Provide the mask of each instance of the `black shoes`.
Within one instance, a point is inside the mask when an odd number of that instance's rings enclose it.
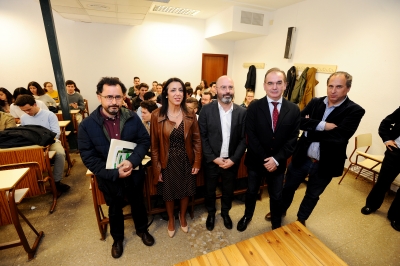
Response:
[[[247,228],[247,226],[251,220],[251,218],[247,218],[246,216],[243,216],[240,220],[237,225],[237,230],[241,232],[245,231]]]
[[[270,212],[265,215],[265,220],[270,221],[271,221],[271,213]],[[282,217],[285,217],[286,215],[286,211],[282,213]]]
[[[212,231],[214,229],[215,221],[215,214],[208,214],[206,222],[206,226],[207,230]]]
[[[304,227],[306,227],[306,221],[304,220],[297,219],[297,221],[298,221],[302,224],[303,224]]]
[[[376,211],[376,210],[371,209],[369,206],[365,206],[361,209],[361,213],[365,215],[368,215]]]
[[[114,240],[114,242],[112,246],[111,254],[113,258],[117,258],[121,257],[121,256],[123,252],[123,240]]]
[[[143,244],[145,244],[147,246],[151,246],[153,245],[155,241],[153,237],[153,235],[152,237],[148,231],[146,231],[141,233],[136,233],[142,240]]]
[[[69,190],[70,188],[70,186],[66,184],[62,183],[59,181],[60,182],[55,182],[56,187],[57,191],[61,192],[65,192]]]
[[[222,217],[224,222],[224,226],[228,229],[232,229],[233,226],[231,218],[230,218],[229,214],[221,214],[221,218]]]

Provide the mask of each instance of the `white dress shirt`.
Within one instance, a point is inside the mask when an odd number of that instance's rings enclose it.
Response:
[[[218,104],[219,112],[221,124],[222,138],[222,144],[221,148],[220,157],[225,158],[229,157],[229,145],[230,141],[231,125],[232,118],[233,104],[231,103],[230,109],[226,112],[220,104],[218,101]]]

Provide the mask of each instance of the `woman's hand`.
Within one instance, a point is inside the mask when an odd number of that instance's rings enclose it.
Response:
[[[192,168],[192,174],[195,175],[199,172],[199,169],[197,168]]]

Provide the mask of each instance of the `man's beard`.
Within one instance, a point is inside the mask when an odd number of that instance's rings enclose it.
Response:
[[[221,101],[226,104],[227,104],[231,103],[233,99],[233,95],[231,94],[226,94],[222,96]]]
[[[115,115],[118,114],[119,110],[120,110],[120,106],[118,105],[111,105],[106,108],[108,109],[105,109],[106,112],[111,115]],[[118,108],[117,110],[113,109],[113,107],[117,107]]]

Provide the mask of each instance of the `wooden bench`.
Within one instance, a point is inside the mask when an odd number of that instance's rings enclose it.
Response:
[[[295,222],[279,228],[223,248],[194,258],[180,263],[175,264],[175,266],[206,265],[241,265],[245,266],[262,265],[288,265],[292,266],[303,265],[348,265],[327,247],[305,227],[300,222]]]

